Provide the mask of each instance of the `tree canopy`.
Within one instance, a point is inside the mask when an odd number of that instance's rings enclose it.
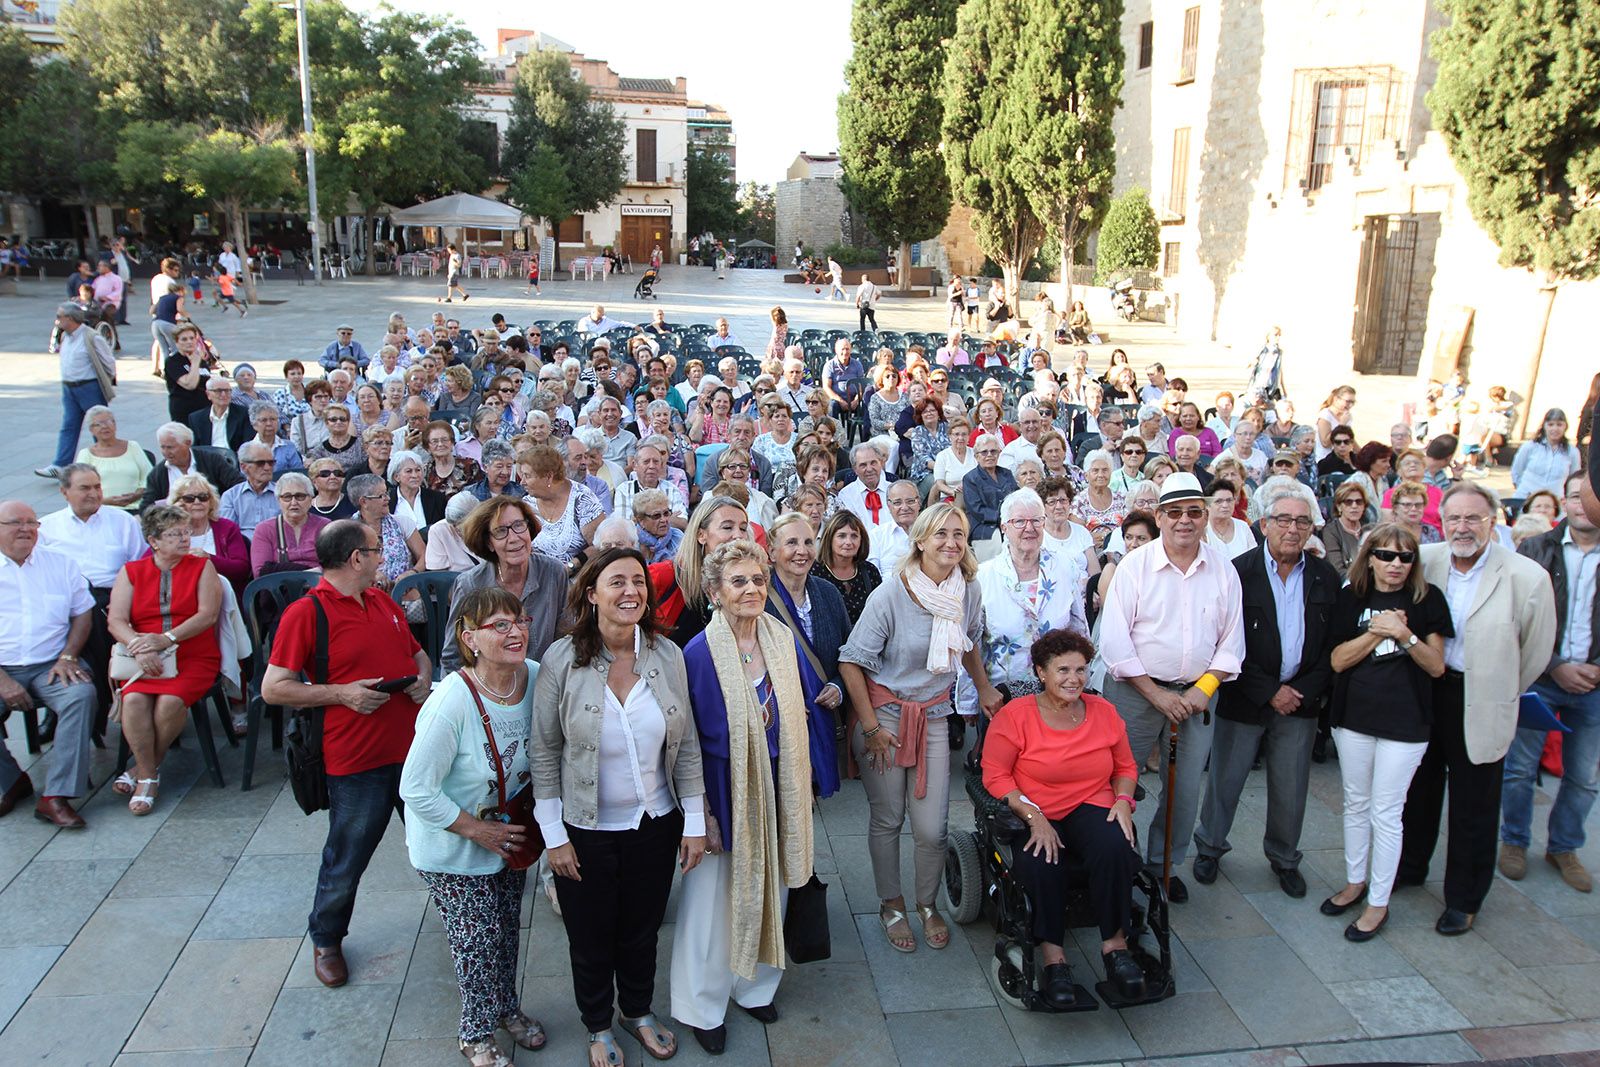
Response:
[[[1102,281],[1118,280],[1134,270],[1153,269],[1157,264],[1161,250],[1160,227],[1145,188],[1134,186],[1111,202],[1100,230],[1098,243],[1097,278]]]
[[[957,0],[855,0],[851,23],[853,52],[845,67],[846,88],[837,104],[843,191],[853,210],[873,231],[901,247],[900,277],[909,284],[909,243],[938,236],[948,219],[951,203],[950,180],[940,148],[943,101],[938,86],[945,67],[945,43],[955,31]]]
[[[691,146],[686,164],[687,232],[692,234],[713,233],[719,238],[731,238],[740,225],[740,211],[734,177],[723,154],[711,147]]]
[[[626,127],[609,103],[595,98],[586,84],[574,77],[570,61],[563,52],[535,51],[520,59],[501,164],[512,190],[542,189],[541,204],[511,202],[532,216],[554,223],[572,214],[589,212],[617,198],[626,176]],[[525,173],[537,162],[546,174],[536,177]],[[565,201],[553,200],[552,193],[565,189]],[[559,164],[559,176],[549,170],[553,161]],[[539,154],[541,145],[549,150]]]

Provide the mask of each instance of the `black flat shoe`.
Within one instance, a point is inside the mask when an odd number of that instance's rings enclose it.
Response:
[[[1463,935],[1471,930],[1476,915],[1448,907],[1443,912],[1436,923],[1435,928],[1440,935],[1450,937]]]
[[[1289,897],[1296,899],[1305,898],[1307,891],[1307,885],[1303,877],[1295,868],[1273,868],[1277,876],[1280,887]]]
[[[707,1030],[695,1027],[690,1028],[695,1037],[697,1042],[709,1055],[718,1056],[723,1054],[726,1046],[727,1030],[725,1025],[720,1025],[715,1028]]]
[[[1219,872],[1219,858],[1206,855],[1197,855],[1193,865],[1193,874],[1197,882],[1204,885],[1209,885],[1215,882]]]
[[[1341,904],[1335,902],[1334,897],[1337,893],[1324,900],[1319,907],[1321,914],[1331,917],[1340,916],[1353,907],[1364,901],[1367,895],[1367,887],[1363,886],[1359,895],[1347,903]]]
[[[1127,1000],[1138,1000],[1143,998],[1146,992],[1144,973],[1128,949],[1118,949],[1103,955],[1103,964],[1107,980],[1115,986],[1120,996]]]
[[[1171,876],[1167,891],[1168,899],[1170,903],[1180,904],[1188,902],[1189,895],[1186,885],[1182,881],[1180,877],[1175,874]]]
[[[1041,983],[1041,995],[1050,1006],[1059,1010],[1071,1009],[1075,1004],[1075,985],[1069,963],[1063,962],[1056,964],[1050,964],[1043,967]]]
[[[769,1025],[776,1022],[780,1016],[774,1004],[770,1004],[754,1007],[747,1007],[740,1005],[741,1010],[764,1025]]]
[[[949,747],[951,751],[961,751],[964,746],[965,734],[965,722],[959,714],[955,714],[948,717]]]
[[[1364,930],[1359,927],[1358,922],[1353,922],[1347,926],[1344,932],[1344,938],[1348,941],[1355,943],[1363,943],[1371,940],[1377,936],[1389,919],[1390,912],[1387,910],[1377,926],[1370,930]]]

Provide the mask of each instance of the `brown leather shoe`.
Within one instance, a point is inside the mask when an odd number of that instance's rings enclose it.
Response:
[[[13,810],[17,802],[33,795],[33,787],[31,780],[27,774],[22,774],[12,786],[0,796],[0,817],[7,815]]]
[[[1557,868],[1566,884],[1582,893],[1589,893],[1592,889],[1592,878],[1574,852],[1551,853],[1547,852],[1545,858],[1553,866]]]
[[[45,796],[37,801],[34,812],[35,818],[52,824],[63,829],[86,829],[86,822],[72,807],[66,798]]]
[[[1502,844],[1499,851],[1498,866],[1501,873],[1509,879],[1519,881],[1526,876],[1526,847],[1509,844]]]
[[[318,980],[327,987],[334,988],[342,986],[348,981],[348,969],[340,945],[327,948],[314,948],[314,971]]]

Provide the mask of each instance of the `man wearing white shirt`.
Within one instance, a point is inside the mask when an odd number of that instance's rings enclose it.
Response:
[[[853,302],[858,310],[859,329],[865,331],[869,321],[874,332],[878,329],[875,314],[875,305],[879,297],[879,289],[866,274],[862,274]]]
[[[858,478],[844,487],[837,495],[839,504],[855,513],[867,527],[869,535],[882,526],[895,524],[884,497],[884,491],[887,487],[884,477],[885,456],[872,442],[862,442],[854,447],[850,453],[852,467]]]
[[[662,435],[650,435],[638,444],[633,457],[633,477],[616,486],[612,499],[612,513],[619,516],[631,517],[633,513],[633,499],[638,493],[658,489],[666,494],[671,512],[669,519],[671,525],[681,529],[686,527],[688,516],[687,502],[681,490],[673,483],[664,479],[667,457],[670,452],[670,443]]]
[[[715,334],[707,339],[707,343],[713,350],[724,347],[744,347],[741,341],[731,333],[731,328],[728,320],[724,317],[719,317],[714,324],[716,330]]]
[[[1023,407],[1018,413],[1018,425],[1021,435],[1006,445],[1002,450],[999,460],[999,465],[1014,472],[1018,463],[1025,459],[1039,460],[1037,445],[1038,438],[1049,426],[1048,420],[1034,407]]]
[[[240,258],[235,252],[232,242],[224,241],[222,245],[223,250],[217,257],[218,265],[227,270],[229,274],[236,278],[242,277],[242,264]]]
[[[628,325],[618,320],[612,319],[607,316],[603,305],[595,304],[590,315],[578,321],[576,329],[579,333],[588,336],[603,334],[613,329]]]
[[[88,637],[94,602],[79,567],[67,556],[38,547],[40,523],[33,508],[19,501],[0,502],[0,663],[0,702],[5,710],[33,715],[39,702],[54,711],[58,719],[51,770],[34,810],[36,818],[63,829],[83,829],[86,824],[68,801],[89,791],[90,734],[95,700],[93,681],[78,658]],[[34,786],[5,745],[0,745],[0,817],[10,813],[19,801],[34,794]]]
[[[778,384],[775,391],[777,396],[790,410],[796,422],[807,414],[806,399],[814,391],[813,387],[807,385],[804,380],[805,369],[799,346],[791,346],[786,351],[782,380]]]
[[[893,521],[870,531],[869,544],[869,558],[878,568],[881,575],[887,580],[899,563],[909,552],[911,545],[909,530],[921,511],[920,495],[915,484],[909,480],[900,480],[891,484],[886,493],[888,509]]]

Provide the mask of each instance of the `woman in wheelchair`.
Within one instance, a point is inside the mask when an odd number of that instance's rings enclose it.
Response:
[[[1090,903],[1099,926],[1106,980],[1122,999],[1135,1002],[1146,997],[1144,972],[1128,947],[1128,933],[1133,928],[1132,893],[1139,862],[1132,820],[1137,771],[1122,720],[1110,701],[1084,692],[1094,645],[1078,632],[1059,628],[1048,632],[1032,644],[1031,659],[1042,692],[1010,701],[997,713],[987,730],[982,753],[983,786],[1029,826],[1028,841],[1013,852],[1014,870],[1032,905],[1032,936],[1044,963],[1039,989],[1048,1005],[1062,1010],[1074,1006],[1074,983],[1063,949],[1067,934],[1069,875],[1064,851],[1087,868]]]

